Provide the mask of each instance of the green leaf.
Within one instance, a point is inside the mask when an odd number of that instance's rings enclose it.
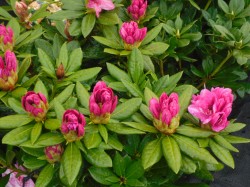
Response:
[[[98,127],[99,132],[103,139],[106,144],[107,144],[108,140],[108,132],[105,126],[101,124],[99,124]]]
[[[4,17],[4,18],[11,19],[13,18],[6,10],[1,7],[0,8],[0,15]]]
[[[113,148],[119,151],[122,151],[123,149],[123,145],[116,137],[109,135],[108,140],[108,145],[109,145]]]
[[[205,161],[206,162],[216,164],[218,163],[214,157],[205,149],[204,148],[200,148],[196,142],[190,138],[184,136],[178,135],[173,135],[174,138],[177,142],[182,152],[183,152],[192,158]]]
[[[114,132],[118,134],[145,134],[145,132],[143,132],[143,131],[128,127],[127,126],[122,124],[123,123],[110,123],[105,126],[109,129],[109,130]]]
[[[200,128],[191,127],[191,126],[182,125],[180,126],[176,129],[176,131],[179,135],[180,134],[190,137],[201,138],[206,138],[214,134],[214,132],[204,129]]]
[[[9,97],[8,100],[8,105],[9,105],[11,109],[20,114],[25,114],[26,112],[23,108],[20,101],[17,100],[11,97]]]
[[[140,180],[134,179],[130,179],[132,178],[128,179],[127,178],[126,184],[130,186],[137,187],[142,187],[146,185],[144,183],[139,181]]]
[[[120,44],[108,39],[104,37],[98,36],[93,36],[94,39],[98,42],[109,47],[116,49],[123,49],[123,45],[122,47]]]
[[[112,160],[108,154],[102,149],[94,148],[95,149],[91,149],[87,150],[87,154],[84,156],[86,156],[86,160],[91,164],[98,167],[112,167]]]
[[[162,151],[165,158],[167,162],[169,167],[177,174],[179,172],[181,165],[181,159],[182,161],[180,150],[178,145],[174,139],[168,136],[167,136],[162,139]]]
[[[153,39],[157,37],[162,28],[162,24],[159,24],[159,25],[155,27],[148,32],[147,32],[146,36],[142,42],[141,44],[142,46],[147,44],[151,42]]]
[[[50,58],[42,49],[38,48],[38,56],[42,66],[46,67],[48,69],[53,73],[51,74],[55,74],[55,69],[54,64]]]
[[[143,55],[144,70],[148,71],[155,72],[155,68],[153,63],[150,57],[146,55]]]
[[[99,67],[95,67],[93,68],[89,68],[80,70],[74,73],[68,77],[63,80],[68,81],[74,81],[72,82],[80,81],[80,82],[89,80],[95,77],[101,70],[101,68]]]
[[[107,63],[107,67],[109,74],[117,80],[121,81],[122,80],[130,81],[131,83],[131,79],[126,72],[122,70],[114,65],[110,63]]]
[[[67,44],[66,42],[61,46],[59,54],[59,57],[57,61],[56,66],[59,67],[61,63],[66,70],[68,63],[68,53]]]
[[[83,141],[87,149],[97,148],[100,144],[102,141],[102,139],[100,135],[98,134],[100,133],[86,133],[83,138]]]
[[[53,165],[49,164],[47,164],[42,170],[39,175],[37,179],[35,184],[36,186],[37,187],[45,187],[49,184],[53,177],[54,173],[54,169]]]
[[[158,133],[158,131],[151,125],[139,123],[133,122],[121,122],[124,124],[130,127],[146,132],[154,133]]]
[[[109,87],[116,91],[121,92],[127,92],[128,91],[122,82],[112,82],[108,84]]]
[[[60,21],[66,19],[72,19],[79,18],[83,16],[84,12],[83,10],[77,11],[79,10],[59,10],[61,11],[56,11],[58,12],[54,13],[47,17],[49,19],[58,20]],[[82,6],[81,8],[83,8]]]
[[[193,160],[184,155],[182,155],[181,166],[181,171],[182,171],[187,174],[190,174],[195,173],[195,172],[197,168],[197,167]]]
[[[10,115],[0,118],[0,129],[11,129],[19,127],[27,124],[31,122],[32,120],[33,122],[33,118],[31,118],[27,115],[21,115],[17,114],[19,115]]]
[[[143,176],[144,172],[144,168],[142,166],[141,160],[138,160],[133,162],[127,167],[125,177],[128,179],[137,179]]]
[[[63,115],[65,111],[64,107],[63,106],[60,102],[57,101],[57,99],[54,99],[54,109],[58,120],[62,121]],[[53,125],[52,127],[54,127]]]
[[[224,163],[232,168],[234,168],[234,161],[232,156],[228,150],[216,143],[212,140],[211,139],[209,144],[212,151],[216,156],[217,157]]]
[[[15,47],[17,49],[26,44],[31,43],[36,39],[40,37],[43,33],[43,31],[42,27],[37,27],[36,29],[32,31],[30,35],[28,35],[23,39],[25,40],[22,40],[17,46],[17,41]],[[17,38],[19,39],[22,35],[21,35]]]
[[[33,127],[33,125],[27,125],[25,126],[19,127],[13,130],[12,130],[5,135],[2,140],[3,145],[4,144],[13,145],[18,145],[28,140],[30,136],[31,131]]]
[[[73,143],[69,143],[67,146],[62,158],[62,162],[63,170],[66,176],[67,180],[69,184],[69,185],[73,184],[73,183],[77,176],[80,171],[80,170],[82,163],[82,159],[80,151],[77,146]]]
[[[181,36],[182,40],[187,39],[193,41],[197,41],[201,39],[202,38],[202,34],[199,32],[195,33],[188,33],[184,34]]]
[[[27,168],[33,170],[39,169],[40,168],[48,163],[46,160],[40,160],[35,157],[27,155],[25,155],[22,157],[23,163],[24,161],[23,165]],[[44,153],[43,154],[44,156]]]
[[[229,133],[238,131],[242,129],[247,125],[243,123],[236,123],[230,122],[229,125],[221,132],[225,132]]]
[[[117,152],[116,152],[113,162],[113,169],[115,173],[119,176],[125,176],[126,164],[123,157]]]
[[[151,43],[144,48],[143,49],[143,50],[147,50],[148,51],[154,55],[159,55],[163,53],[168,49],[169,45],[165,43],[161,42],[153,42]]]
[[[75,86],[75,84],[71,84],[68,86],[60,93],[50,102],[50,107],[51,109],[54,105],[54,101],[57,100],[57,102],[62,103],[63,103],[71,96]]]
[[[139,108],[141,104],[142,100],[141,98],[132,98],[117,106],[114,112],[112,113],[111,118],[114,119],[119,119],[117,120],[125,119],[129,117],[136,112]]]
[[[76,48],[78,49],[74,49],[71,53],[69,59],[68,65],[66,71],[67,72],[73,72],[79,69],[82,63],[82,60],[83,56],[81,48]]]
[[[141,53],[139,49],[135,48],[134,48],[131,53],[128,60],[128,69],[129,73],[131,76],[135,84],[138,84],[142,74],[143,74],[144,65],[143,62],[143,58]]]
[[[108,48],[104,48],[104,52],[107,53],[114,55],[118,55],[119,56],[120,55],[120,51],[114,49]]]
[[[183,21],[180,17],[180,14],[178,14],[175,21],[175,28],[179,30],[181,30],[183,25]]]
[[[31,143],[34,144],[39,137],[42,131],[42,123],[36,123],[33,127],[30,135]]]
[[[35,85],[34,90],[34,91],[38,93],[42,93],[48,100],[49,96],[48,98],[48,92],[44,84],[43,83],[40,79],[38,79]]]
[[[58,119],[47,119],[45,122],[45,128],[49,130],[56,130],[60,128],[61,126],[61,118],[60,120]]]
[[[210,138],[198,138],[197,141],[199,145],[199,147],[206,148],[204,147],[208,147]]]
[[[18,82],[21,82],[27,71],[31,64],[31,57],[26,57],[22,62],[20,68],[19,66],[18,77]]]
[[[152,141],[147,144],[146,145],[143,150],[141,160],[142,158],[142,165],[144,169],[148,169],[149,168],[159,161],[161,159],[162,155],[161,139],[157,139]]]
[[[229,13],[229,8],[225,1],[221,0],[218,0],[218,4],[221,9],[226,13]]]
[[[225,37],[229,40],[233,39],[234,41],[235,39],[235,38],[232,34],[227,28],[220,25],[213,25],[213,26],[217,31],[221,33],[221,35]]]
[[[223,136],[217,135],[212,138],[221,146],[227,149],[235,152],[239,152],[238,149],[237,149],[233,146],[225,139],[224,138]]]
[[[140,109],[141,113],[148,119],[152,121],[153,119],[153,117],[150,111],[148,106],[144,104],[141,104]]]
[[[188,107],[193,94],[194,87],[190,85],[180,94],[179,99],[179,103],[180,107],[179,116],[182,117],[182,116],[187,109]]]
[[[84,37],[85,38],[90,34],[94,27],[95,26],[96,18],[95,14],[87,14],[87,15],[83,17],[81,29],[82,31],[82,33]]]
[[[87,109],[89,109],[89,101],[90,95],[86,88],[79,82],[76,82],[76,91],[77,97],[79,100],[80,104],[86,108]]]
[[[244,8],[245,4],[245,1],[243,0],[231,0],[229,3],[229,8],[230,12],[234,12],[235,16],[236,15],[241,12]]]
[[[125,88],[135,97],[139,97],[143,98],[143,94],[137,84],[135,83],[129,82],[131,81],[122,80],[122,82]]]
[[[144,91],[144,95],[145,101],[147,106],[149,106],[149,103],[152,98],[154,98],[158,99],[157,95],[150,89],[147,87],[146,87]]]
[[[176,32],[176,28],[175,30],[174,25],[171,25],[167,23],[163,25],[163,27],[167,33],[173,36],[175,36]]]
[[[64,140],[65,142],[65,140],[62,134],[53,132],[47,132],[49,133],[45,133],[40,136],[34,145],[41,146],[50,146],[62,143]]]
[[[101,16],[98,18],[98,22],[104,25],[114,25],[119,23],[119,18],[116,13],[108,11],[99,15]],[[95,16],[94,13],[93,15]]]
[[[95,180],[101,184],[106,185],[111,185],[112,183],[106,179],[109,177],[116,177],[116,175],[108,168],[101,168],[93,166],[88,169],[90,173],[90,174],[93,178]]]
[[[63,0],[61,1],[63,4],[62,8],[68,10],[75,10],[82,11],[84,7],[84,1],[73,1]]]
[[[245,138],[241,137],[234,136],[230,135],[225,135],[224,138],[229,142],[234,144],[243,143],[249,143],[250,141],[250,139]]]
[[[200,10],[200,8],[196,2],[192,0],[189,0],[190,4],[198,10]]]
[[[16,18],[11,18],[7,25],[7,27],[11,27],[14,33],[14,38],[17,38],[20,34],[20,26]],[[1,12],[1,8],[0,11]],[[0,14],[1,16],[1,13]]]

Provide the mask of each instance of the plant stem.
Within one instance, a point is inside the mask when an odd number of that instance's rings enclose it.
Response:
[[[164,69],[163,64],[164,64],[162,60],[161,59],[159,63],[161,76],[164,76]]]
[[[231,58],[232,54],[232,52],[228,51],[228,53],[225,59],[223,59],[223,62],[222,60],[218,67],[214,70],[210,76],[211,77],[212,77],[218,73],[223,65]]]
[[[206,5],[204,9],[205,10],[207,10],[209,7],[212,1],[213,0],[209,0]]]

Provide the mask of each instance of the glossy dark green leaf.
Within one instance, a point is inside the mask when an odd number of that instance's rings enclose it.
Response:
[[[111,157],[102,149],[95,148],[87,150],[86,159],[89,163],[97,167],[112,167],[112,161]]]
[[[144,172],[144,170],[142,166],[141,160],[136,161],[132,162],[129,166],[127,166],[125,177],[128,179],[137,179],[143,176]]]
[[[93,29],[95,24],[96,18],[95,14],[87,14],[87,15],[83,17],[82,24],[81,28],[83,36],[86,38],[91,32]]]
[[[117,152],[116,152],[113,162],[113,169],[115,173],[119,176],[125,176],[126,166],[126,164],[123,157]]]
[[[116,175],[108,168],[102,168],[93,166],[88,169],[90,173],[90,174],[94,179],[95,180],[101,184],[107,185],[111,185],[113,183],[111,182],[107,180],[106,181],[107,177],[116,177]]]

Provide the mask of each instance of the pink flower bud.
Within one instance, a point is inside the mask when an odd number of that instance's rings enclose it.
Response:
[[[28,91],[25,96],[22,97],[22,105],[25,110],[26,111],[32,116],[34,117],[36,121],[42,121],[45,119],[48,108],[48,103],[46,97],[41,93],[36,93],[33,91]]]
[[[211,91],[207,89],[203,89],[200,93],[200,95],[195,95],[192,97],[191,104],[188,108],[189,113],[198,118],[199,118],[202,124],[202,127],[211,129],[216,132],[218,132],[226,128],[229,123],[228,119],[227,118],[231,112],[232,108],[233,98],[232,90],[228,88],[223,88],[215,87],[217,88],[212,88]]]
[[[127,22],[123,23],[119,33],[124,43],[124,46],[126,50],[132,50],[135,46],[137,49],[140,45],[142,41],[145,37],[147,32],[147,28],[146,27],[139,29],[137,23],[133,21],[129,21],[131,22]]]
[[[144,18],[146,12],[147,6],[147,0],[132,0],[132,1],[131,5],[127,8],[128,13],[132,16],[133,20],[138,21]]]
[[[56,144],[58,145],[49,146],[44,148],[45,155],[48,162],[52,164],[61,160],[61,157],[64,150],[61,144]]]
[[[25,180],[25,178],[28,176],[26,175],[21,174],[21,175],[17,172],[14,171],[10,169],[7,169],[3,174],[2,172],[2,177],[6,176],[6,175],[10,174],[9,180],[5,187],[24,187],[22,186],[29,187],[35,187],[35,186],[34,182],[30,179],[29,180]],[[25,170],[22,166],[18,166],[18,164],[15,164],[16,168],[20,170],[25,171]]]
[[[72,142],[78,140],[79,140],[83,137],[85,132],[84,127],[86,124],[85,118],[83,114],[82,114],[76,110],[72,109],[66,110],[63,116],[63,121],[61,127],[61,131],[65,138],[68,142]]]
[[[166,93],[163,93],[160,97],[159,102],[157,99],[153,98],[150,100],[149,107],[154,119],[154,126],[161,132],[165,134],[170,134],[174,133],[176,129],[179,125],[179,117],[178,115],[180,108],[178,100],[178,95],[175,93],[173,93],[168,97]]]
[[[15,87],[15,85],[18,79],[17,70],[17,66],[18,66],[16,57],[14,53],[8,50],[7,50],[5,54],[5,58],[3,59],[0,55],[0,89],[5,91],[9,91],[14,89]]]
[[[0,25],[0,49],[3,51],[5,51],[9,49],[10,50],[12,50],[14,41],[14,35],[13,31],[10,27],[6,28],[4,25]]]
[[[115,6],[112,1],[113,0],[88,0],[87,6],[88,10],[89,8],[90,10],[95,12],[97,17],[101,16],[100,15],[100,12],[103,10],[112,10],[116,7]]]
[[[96,124],[106,124],[108,123],[110,118],[110,114],[115,110],[118,100],[117,96],[115,96],[112,89],[108,87],[107,86],[105,82],[101,81],[99,81],[94,87],[92,95],[90,96],[89,105],[91,114],[90,117],[91,121]]]
[[[15,5],[15,9],[17,14],[20,18],[22,22],[27,18],[29,14],[28,9],[28,5],[27,7],[26,3],[21,1],[21,2],[16,1]]]

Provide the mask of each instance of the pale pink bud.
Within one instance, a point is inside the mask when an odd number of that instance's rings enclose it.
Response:
[[[16,1],[15,6],[16,12],[19,17],[20,17],[21,21],[24,21],[29,14],[28,9],[28,5],[27,7],[26,3],[21,1],[21,2]]]
[[[105,124],[109,122],[110,114],[115,110],[118,100],[117,96],[115,96],[112,89],[108,87],[107,86],[105,82],[101,81],[99,81],[95,86],[93,90],[93,92],[90,97],[89,104],[91,115],[92,116],[90,116],[93,123],[100,123]]]
[[[100,12],[103,10],[112,10],[116,7],[115,6],[112,1],[113,0],[89,0],[87,4],[87,8],[93,10],[96,14],[97,18],[98,17],[100,16]]]
[[[2,172],[2,177],[3,177],[9,174],[10,176],[9,175],[9,180],[5,187],[24,187],[22,186],[29,187],[35,187],[35,186],[34,182],[30,179],[26,180],[24,179],[28,176],[26,175],[21,174],[21,175],[17,172],[14,171],[10,169],[7,169],[3,174]],[[16,163],[15,165],[17,169],[25,171],[25,170],[22,166],[18,166]]]
[[[147,6],[147,0],[132,0],[132,1],[131,5],[127,8],[128,13],[130,14],[133,19],[133,20],[138,21],[144,18],[146,12]]]
[[[203,127],[207,126],[214,131],[218,132],[226,128],[229,123],[227,119],[232,110],[233,97],[232,90],[228,88],[223,88],[215,87],[217,88],[212,88],[211,91],[207,89],[203,89],[200,93],[199,95],[195,95],[192,97],[191,104],[188,108],[189,113],[190,113],[194,116],[200,119],[202,126]]]
[[[132,50],[132,48],[137,47],[135,48],[139,47],[142,41],[145,37],[147,32],[147,28],[146,27],[139,29],[138,24],[136,22],[132,21],[128,22],[123,23],[119,33],[124,43],[125,47],[125,49],[130,50]]]
[[[46,97],[41,93],[36,93],[33,91],[28,91],[25,96],[22,97],[22,105],[25,110],[26,111],[32,116],[34,117],[36,121],[42,121],[45,119],[47,111],[48,111],[48,103]]]
[[[85,132],[84,127],[86,124],[85,118],[83,114],[82,114],[76,110],[72,109],[69,109],[64,112],[62,125],[61,126],[61,131],[65,138],[68,142],[72,142],[80,139],[83,137]]]
[[[179,125],[179,117],[178,115],[180,108],[178,100],[178,96],[176,93],[172,93],[169,97],[166,93],[163,93],[160,97],[159,102],[156,98],[152,98],[149,103],[149,108],[153,116],[154,120],[154,126],[161,132],[167,134],[171,134],[175,132],[175,130]]]
[[[61,144],[59,144],[50,146],[44,148],[44,151],[47,161],[52,164],[61,160],[61,156],[62,156],[64,150]]]
[[[0,55],[0,89],[5,90],[3,91],[8,91],[13,90],[18,79],[17,70],[17,66],[18,66],[16,57],[14,53],[8,50],[7,50],[5,54],[5,58],[3,59]]]

